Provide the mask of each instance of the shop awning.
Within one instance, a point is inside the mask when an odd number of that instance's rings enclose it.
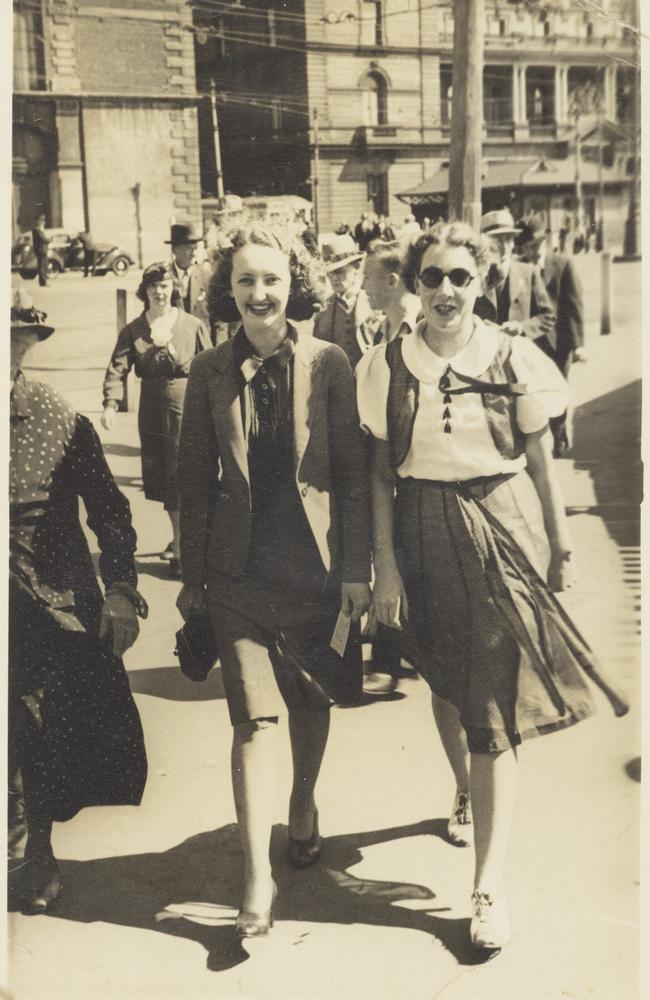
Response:
[[[482,174],[482,186],[485,190],[496,189],[518,190],[525,189],[547,190],[575,185],[575,161],[572,157],[565,159],[550,159],[536,158],[490,161],[484,162]],[[410,205],[438,203],[446,198],[449,185],[449,166],[446,162],[430,177],[415,187],[396,195],[399,199]],[[581,164],[581,180],[583,184],[597,184],[599,180],[598,164],[583,160]],[[617,169],[602,167],[602,182],[607,185],[624,183],[627,179]]]

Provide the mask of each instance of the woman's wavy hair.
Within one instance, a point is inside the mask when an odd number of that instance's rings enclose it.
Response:
[[[402,275],[405,284],[411,292],[416,293],[416,279],[419,274],[422,260],[428,248],[433,245],[456,247],[465,247],[475,260],[479,273],[483,277],[489,265],[489,244],[486,238],[473,229],[469,224],[460,221],[450,222],[439,221],[414,241],[408,248]]]
[[[291,284],[286,313],[289,320],[305,320],[310,318],[323,302],[326,292],[325,271],[321,260],[309,251],[300,237],[284,226],[254,220],[229,234],[230,245],[215,250],[212,255],[215,270],[210,281],[208,295],[208,305],[211,322],[234,322],[241,318],[231,294],[233,257],[238,250],[247,245],[252,244],[278,249],[289,258]]]

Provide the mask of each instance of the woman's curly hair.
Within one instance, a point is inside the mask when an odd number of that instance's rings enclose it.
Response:
[[[469,224],[460,221],[450,222],[439,221],[414,241],[408,248],[402,274],[405,285],[411,292],[416,293],[416,279],[419,274],[422,260],[428,248],[433,245],[456,247],[465,247],[473,257],[480,273],[486,272],[488,266],[489,246],[487,239],[472,228]]]
[[[241,318],[231,293],[233,257],[236,251],[249,244],[267,246],[279,250],[289,258],[291,284],[286,313],[289,320],[306,320],[312,316],[324,299],[326,286],[324,268],[320,259],[312,254],[297,235],[287,228],[276,224],[269,224],[255,220],[229,234],[229,245],[215,250],[212,256],[215,269],[209,284],[208,303],[211,322],[233,322]]]

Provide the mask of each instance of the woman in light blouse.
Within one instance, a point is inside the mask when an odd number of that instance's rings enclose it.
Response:
[[[358,366],[358,402],[362,425],[373,438],[372,478],[375,584],[372,610],[380,623],[396,625],[407,620],[418,645],[418,666],[432,689],[435,720],[458,785],[448,834],[455,843],[475,843],[475,874],[470,934],[476,948],[499,949],[509,939],[509,921],[503,886],[503,870],[516,784],[516,747],[524,739],[569,726],[592,714],[594,707],[584,677],[588,674],[609,696],[618,715],[627,709],[594,669],[593,655],[553,595],[575,582],[575,568],[567,522],[553,466],[548,419],[567,408],[567,386],[552,362],[526,337],[512,337],[473,315],[474,302],[481,290],[487,255],[480,236],[464,223],[435,225],[410,247],[404,282],[421,297],[424,318],[412,335],[372,349]]]
[[[146,498],[163,503],[171,522],[172,540],[162,556],[168,559],[171,578],[180,578],[179,543],[179,506],[176,471],[180,428],[190,364],[197,353],[211,347],[209,332],[200,319],[178,308],[180,294],[170,264],[160,262],[146,266],[136,295],[146,306],[140,315],[121,330],[105,375],[103,425],[108,431],[113,427],[118,405],[123,398],[127,376],[132,367],[142,380],[138,420],[141,449],[143,486]]]

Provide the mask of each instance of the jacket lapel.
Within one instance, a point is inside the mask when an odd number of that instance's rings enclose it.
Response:
[[[242,415],[240,396],[240,382],[233,363],[231,341],[227,350],[221,351],[215,361],[215,378],[212,385],[213,415],[221,449],[228,445],[233,459],[245,479],[249,483],[249,472],[245,430]],[[247,412],[246,420],[247,424],[250,416]]]
[[[311,371],[313,360],[307,339],[299,334],[295,347],[294,364],[293,395],[294,447],[294,458],[296,474],[306,450],[310,435],[309,417],[312,386]]]

